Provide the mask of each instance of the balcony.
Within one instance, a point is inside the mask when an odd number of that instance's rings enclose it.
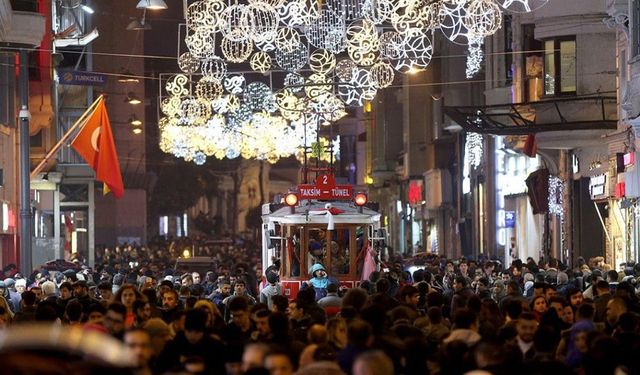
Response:
[[[0,43],[6,43],[16,45],[33,47],[39,45],[45,33],[46,20],[44,16],[38,13],[37,5],[37,1],[33,0],[0,0]]]
[[[618,120],[616,97],[591,96],[586,97],[556,98],[537,102],[480,106],[456,107],[444,107],[445,114],[469,132],[498,135],[527,135],[536,133],[565,131],[588,130],[609,130],[616,129]]]

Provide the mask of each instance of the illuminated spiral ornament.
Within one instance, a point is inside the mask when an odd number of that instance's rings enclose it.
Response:
[[[368,66],[373,65],[377,58],[379,50],[379,36],[375,24],[367,20],[360,20],[352,23],[347,30],[347,51],[349,56],[357,65],[364,66]]]
[[[240,99],[236,95],[230,94],[226,94],[228,95],[223,95],[217,99],[212,102],[212,106],[213,110],[219,113],[223,114],[231,112],[235,112],[240,106]]]
[[[187,74],[192,74],[198,71],[200,67],[200,61],[192,57],[192,56],[189,52],[185,52],[179,56],[178,61],[178,65],[181,71]]]
[[[272,60],[269,54],[261,51],[256,53],[251,57],[250,62],[250,66],[252,70],[262,73],[264,73],[270,70],[272,66]]]
[[[466,45],[468,42],[467,36],[468,32],[463,23],[463,18],[465,17],[466,11],[464,4],[456,4],[444,2],[439,5],[439,29],[447,39],[454,43],[462,45]]]
[[[225,1],[220,0],[203,0],[201,1],[197,1],[191,4],[187,9],[186,21],[187,23],[187,28],[194,30],[197,29],[207,29],[212,32],[217,32],[223,24],[223,19],[222,15],[226,7]]]
[[[188,95],[189,91],[187,87],[189,80],[186,76],[182,74],[178,74],[170,77],[165,85],[165,89],[168,94],[177,97],[182,97]]]
[[[249,38],[245,25],[242,23],[247,6],[242,4],[234,4],[226,8],[223,14],[223,21],[222,34],[229,40],[235,42],[245,40]]]
[[[309,57],[309,66],[311,70],[315,73],[326,75],[330,73],[334,69],[336,64],[336,60],[335,55],[328,51],[323,49],[318,49],[312,53]]]
[[[314,73],[308,77],[304,90],[306,94],[309,98],[313,99],[320,96],[320,94],[330,91],[332,87],[331,84],[331,80],[326,76],[322,74]]]
[[[178,116],[180,112],[181,101],[179,97],[175,96],[170,96],[163,99],[161,105],[161,110],[165,115],[173,117]]]
[[[319,17],[320,13],[319,3],[314,0],[291,0],[279,7],[275,7],[277,9],[282,23],[290,27],[309,26],[311,22]]]
[[[492,0],[472,0],[465,9],[465,14],[462,20],[464,26],[468,31],[471,34],[484,37],[495,34],[502,24],[502,12],[499,6]]]
[[[189,32],[185,38],[185,43],[189,51],[194,58],[200,58],[198,59],[206,58],[213,54],[215,50],[215,34],[207,29],[196,29],[196,30]]]
[[[282,116],[286,119],[290,121],[294,121],[300,118],[301,114],[302,114],[300,106],[300,100],[295,94],[295,93],[288,89],[284,89],[279,92],[275,95],[275,101]]]
[[[253,49],[253,42],[249,39],[244,39],[232,37],[230,38],[229,36],[236,33],[232,33],[224,36],[221,42],[221,49],[224,56],[229,62],[236,63],[241,63],[251,56]]]
[[[227,65],[225,61],[221,58],[217,56],[213,56],[213,57],[202,62],[201,67],[201,71],[204,76],[212,78],[218,80],[222,80],[227,73]]]
[[[296,29],[289,27],[283,27],[277,30],[277,34],[275,40],[275,47],[279,50],[286,53],[293,52],[297,48],[300,43],[300,35]]]
[[[303,68],[306,64],[308,60],[309,54],[308,49],[306,45],[301,43],[294,50],[290,52],[284,52],[280,50],[276,49],[275,53],[275,57],[277,65],[284,70],[288,72],[296,72]]]
[[[402,13],[394,13],[391,18],[391,23],[395,30],[404,36],[413,36],[421,34],[423,29],[427,29],[427,26],[421,16],[421,10],[425,5],[423,0],[417,1],[406,7]]]
[[[265,52],[271,52],[275,51],[276,47],[275,43],[276,37],[276,35],[268,35],[268,36],[261,40],[255,42],[255,45],[258,50]]]
[[[339,80],[343,82],[348,82],[352,80],[354,76],[358,69],[356,65],[352,60],[348,59],[343,59],[336,64],[335,73]]]
[[[295,93],[301,91],[305,82],[305,78],[303,76],[296,73],[287,73],[284,79],[284,85],[287,89],[288,90]]]
[[[235,74],[237,75],[230,75],[224,78],[223,84],[225,89],[232,94],[239,94],[243,92],[245,88],[246,81],[244,75]]]
[[[279,17],[277,11],[270,5],[263,1],[255,1],[243,9],[241,20],[241,26],[245,33],[254,41],[258,42],[260,41],[273,39],[277,31],[279,23]]]
[[[369,75],[372,85],[377,89],[381,89],[390,86],[393,82],[395,75],[393,67],[388,63],[381,61],[379,61],[370,68]]]
[[[380,41],[380,46],[379,48],[381,57],[390,60],[392,60],[400,58],[402,54],[402,47],[404,39],[398,32],[394,31],[388,31],[381,34],[379,39]]]
[[[204,76],[197,82],[195,92],[197,97],[204,100],[212,101],[220,97],[223,93],[223,87],[219,80],[208,76]]]
[[[517,13],[526,13],[534,11],[545,5],[549,0],[500,0],[500,5],[506,10],[510,12]]]

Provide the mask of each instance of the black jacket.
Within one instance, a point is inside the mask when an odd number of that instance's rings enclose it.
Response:
[[[164,373],[168,371],[182,369],[184,360],[193,357],[198,357],[204,360],[205,364],[205,373],[210,374],[216,374],[225,375],[225,364],[223,359],[226,358],[224,346],[222,342],[211,337],[205,334],[201,340],[194,344],[189,343],[184,333],[180,331],[173,340],[168,343],[158,358],[154,373]]]

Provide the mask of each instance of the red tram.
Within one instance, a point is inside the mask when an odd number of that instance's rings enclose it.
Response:
[[[378,241],[383,240],[380,228],[380,215],[367,200],[365,193],[353,194],[352,185],[336,185],[332,175],[321,175],[317,177],[314,185],[300,185],[297,192],[291,192],[286,195],[283,204],[263,204],[263,220],[262,263],[265,274],[279,260],[280,279],[286,296],[292,299],[296,296],[302,284],[310,279],[309,271],[313,265],[318,263],[323,265],[331,279],[338,281],[340,285],[350,288],[356,287],[368,274],[363,277],[363,272],[371,272],[372,259],[367,260]]]

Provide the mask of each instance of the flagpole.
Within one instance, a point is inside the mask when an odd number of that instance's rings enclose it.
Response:
[[[77,128],[86,124],[86,118],[104,98],[104,95],[100,95],[85,111],[76,121],[73,125],[61,138],[45,156],[30,174],[30,178],[33,179],[43,169],[46,164],[59,150],[70,137],[71,135]]]

